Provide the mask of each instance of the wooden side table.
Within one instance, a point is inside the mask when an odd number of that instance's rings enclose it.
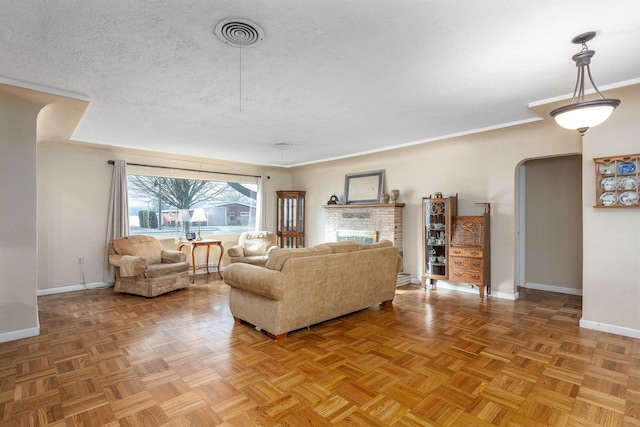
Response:
[[[220,249],[220,253],[217,265],[217,270],[221,279],[222,277],[220,267],[221,261],[224,251],[221,240],[194,240],[190,241],[182,241],[177,249],[181,251],[184,246],[191,245],[191,253],[193,274],[192,277],[192,283],[194,283],[196,270],[199,269],[206,268],[208,275],[209,273],[209,259],[210,249],[211,245],[217,245]],[[195,260],[195,249],[200,246],[206,246],[207,250],[206,255],[206,260],[204,265],[196,265]]]

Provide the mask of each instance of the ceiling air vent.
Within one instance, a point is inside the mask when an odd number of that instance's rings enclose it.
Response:
[[[264,32],[258,25],[248,20],[240,19],[226,19],[219,22],[214,29],[214,33],[220,40],[229,45],[236,47],[247,47],[255,45],[264,38]]]

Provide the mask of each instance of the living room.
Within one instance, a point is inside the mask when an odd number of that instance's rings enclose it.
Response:
[[[416,230],[415,234],[405,231],[404,257],[405,269],[416,280],[421,275],[420,198],[438,191],[448,194],[460,194],[460,214],[475,214],[475,203],[488,201],[492,203],[492,273],[494,294],[515,299],[515,261],[516,169],[521,162],[530,159],[579,154],[583,156],[583,204],[584,274],[583,289],[585,326],[637,337],[640,325],[634,315],[638,279],[633,266],[638,257],[637,239],[631,239],[638,227],[638,219],[633,210],[600,212],[594,208],[594,174],[592,158],[637,151],[633,137],[638,94],[638,84],[610,91],[606,94],[625,99],[625,105],[603,126],[591,129],[582,142],[579,135],[561,130],[551,119],[353,158],[291,168],[270,168],[175,156],[74,143],[60,144],[41,141],[36,148],[20,142],[12,142],[18,151],[25,150],[19,163],[6,156],[5,170],[12,170],[12,181],[2,180],[8,194],[24,203],[26,177],[17,178],[27,170],[28,159],[37,166],[37,200],[32,193],[26,207],[14,216],[38,224],[37,231],[31,226],[32,239],[27,238],[22,227],[3,244],[8,255],[2,258],[13,265],[24,265],[23,269],[12,268],[3,281],[4,301],[21,301],[28,306],[35,307],[35,294],[39,291],[79,284],[82,280],[77,263],[79,254],[85,257],[85,283],[102,283],[107,203],[112,167],[106,161],[121,157],[130,162],[182,167],[201,162],[216,170],[222,167],[231,172],[269,175],[268,187],[274,195],[267,199],[267,224],[275,221],[275,191],[280,189],[299,188],[307,190],[307,244],[312,245],[324,241],[324,206],[332,193],[342,194],[345,173],[383,169],[386,173],[386,188],[399,188],[405,208],[405,230]],[[32,328],[37,325],[37,319],[32,319],[4,333]],[[16,111],[15,97],[2,97],[12,111]],[[612,229],[610,215],[615,215],[616,228]],[[612,240],[618,242],[615,248],[608,243]],[[21,182],[18,190],[11,182]],[[26,139],[33,141],[33,132]]]
[[[107,161],[121,158],[131,163],[267,176],[265,222],[271,229],[275,228],[276,190],[295,189],[306,190],[307,246],[324,242],[324,206],[333,194],[343,197],[345,174],[377,170],[385,170],[385,190],[399,189],[404,209],[404,269],[417,284],[422,273],[421,198],[437,192],[459,196],[459,215],[478,214],[476,203],[491,202],[492,278],[492,298],[502,301],[517,300],[520,285],[518,253],[519,219],[519,170],[526,161],[573,156],[582,156],[581,193],[582,238],[581,327],[640,339],[640,269],[640,220],[637,209],[596,209],[594,158],[638,153],[638,119],[640,112],[640,84],[637,79],[606,86],[605,97],[623,100],[621,105],[605,123],[591,129],[583,136],[559,127],[548,113],[568,100],[553,100],[528,106],[540,119],[402,146],[403,140],[391,149],[360,153],[354,156],[291,166],[273,164],[265,165],[249,157],[243,162],[176,154],[160,144],[157,151],[72,140],[72,136],[91,104],[91,98],[11,78],[0,79],[0,126],[3,130],[0,189],[5,224],[0,235],[2,278],[0,282],[0,341],[10,341],[39,334],[38,296],[85,284],[95,287],[104,285],[107,210],[113,167]],[[594,62],[595,79],[599,77],[596,58]],[[84,259],[82,270],[78,264],[78,256]],[[561,288],[566,283],[546,283]],[[289,149],[278,154],[286,158]]]

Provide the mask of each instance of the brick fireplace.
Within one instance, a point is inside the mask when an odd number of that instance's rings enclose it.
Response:
[[[403,213],[404,203],[393,203],[389,204],[358,204],[336,205],[325,205],[325,241],[337,241],[338,231],[343,236],[347,230],[355,231],[354,236],[366,232],[377,233],[378,240],[390,240],[399,248],[401,257],[403,253]]]

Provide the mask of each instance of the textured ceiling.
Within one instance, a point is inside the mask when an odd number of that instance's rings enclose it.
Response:
[[[572,91],[577,70],[570,57],[580,49],[570,42],[574,35],[591,30],[599,35],[588,44],[596,53],[592,65],[593,78],[600,87],[640,78],[640,55],[635,54],[640,40],[640,0],[563,0],[522,1],[514,0],[461,1],[443,0],[290,0],[248,1],[242,0],[136,1],[2,0],[0,7],[0,77],[78,93],[92,100],[73,135],[72,140],[259,164],[296,165],[349,156],[537,119],[537,115],[526,107],[532,102],[566,95]],[[264,31],[264,40],[251,47],[240,49],[221,42],[212,32],[220,20],[240,17],[257,23]],[[291,144],[283,149],[276,147],[277,142]]]

